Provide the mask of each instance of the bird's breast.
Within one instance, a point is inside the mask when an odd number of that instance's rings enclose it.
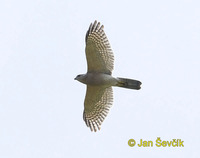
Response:
[[[91,85],[104,86],[104,85],[107,86],[112,86],[116,84],[117,82],[115,78],[110,75],[102,73],[87,73],[86,82],[87,85]]]

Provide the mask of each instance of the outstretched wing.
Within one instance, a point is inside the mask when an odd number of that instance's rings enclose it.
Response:
[[[86,34],[86,55],[88,68],[88,72],[100,72],[110,74],[112,73],[114,62],[114,56],[112,51],[108,40],[105,34],[103,28],[104,28],[103,24],[101,27],[99,22],[95,21],[92,25],[92,22]]]
[[[112,87],[104,88],[106,87],[96,86],[87,86],[87,90],[85,99],[84,103],[84,107],[83,118],[87,126],[90,127],[91,131],[95,131],[96,132],[98,128],[100,131],[100,127],[101,125],[108,113],[110,108],[112,105],[113,98]]]

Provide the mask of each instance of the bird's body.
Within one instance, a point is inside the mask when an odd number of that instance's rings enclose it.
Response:
[[[94,73],[90,72],[88,73],[87,73],[77,79],[78,80],[83,83],[87,85],[94,86],[103,86],[107,87],[114,86],[118,83],[118,80],[110,75],[109,74],[99,73],[100,72]]]
[[[140,89],[141,82],[137,80],[130,79],[124,78],[116,78],[112,76],[112,72],[114,65],[114,56],[111,49],[110,45],[106,36],[103,29],[103,24],[102,26],[96,21],[92,24],[91,24],[86,34],[86,55],[88,68],[88,72],[85,74],[78,75],[75,79],[87,85],[87,89],[84,104],[84,109],[83,118],[86,124],[92,131],[100,130],[100,126],[107,115],[112,104],[113,99],[112,86],[127,88],[132,89],[136,89],[136,90]]]

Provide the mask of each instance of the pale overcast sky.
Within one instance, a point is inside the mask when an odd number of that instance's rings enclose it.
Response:
[[[148,157],[152,158],[158,157],[167,158],[171,157],[196,158],[200,155],[199,145],[200,137],[200,34],[200,0],[170,0],[166,1],[154,0],[144,0],[140,1],[130,0],[117,1],[113,0],[103,0],[99,1],[89,0],[28,0],[0,0],[0,158],[74,158],[83,157],[92,158],[113,157],[117,158]],[[86,126],[82,118],[86,86],[73,79],[78,74],[85,73],[87,69],[85,53],[85,35],[90,23],[97,19],[103,24],[115,56],[115,64],[113,75],[117,77],[125,77],[137,79],[142,82],[142,89],[137,91],[120,88],[114,88],[114,104],[103,124],[101,130],[95,133],[90,131]],[[158,137],[167,141],[174,139],[181,139],[184,143],[184,147],[157,147],[155,142]],[[128,147],[128,139],[135,139],[138,144],[140,139],[153,141],[153,147]]]

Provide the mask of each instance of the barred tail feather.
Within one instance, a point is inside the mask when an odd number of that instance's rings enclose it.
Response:
[[[140,81],[131,79],[123,78],[117,78],[118,80],[118,84],[117,82],[116,86],[126,88],[138,90],[142,87],[139,86],[142,84]]]

